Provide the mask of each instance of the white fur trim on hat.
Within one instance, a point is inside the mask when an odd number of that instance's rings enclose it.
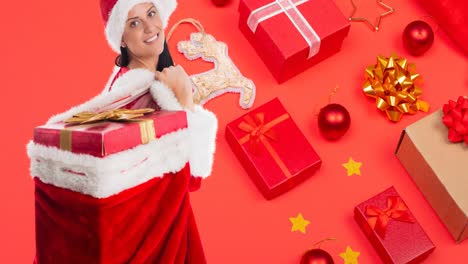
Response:
[[[110,12],[109,18],[106,25],[105,31],[106,37],[111,47],[115,52],[120,53],[120,48],[122,37],[124,30],[126,21],[128,17],[128,12],[136,5],[142,3],[153,3],[157,9],[161,18],[164,30],[167,27],[169,19],[171,15],[174,11],[177,5],[177,0],[118,0],[113,8]]]

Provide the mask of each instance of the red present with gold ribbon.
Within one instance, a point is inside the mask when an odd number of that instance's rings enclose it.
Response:
[[[76,154],[86,154],[97,157],[103,157],[129,149],[148,142],[168,133],[187,127],[187,120],[185,111],[158,111],[135,119],[131,119],[121,122],[116,122],[104,119],[113,119],[111,118],[105,118],[99,122],[84,122],[84,124],[73,124],[69,125],[64,122],[44,125],[35,128],[34,133],[34,142],[45,146],[49,146],[58,148],[72,152]],[[83,122],[88,118],[101,118],[102,114],[82,113],[85,117],[81,117]],[[81,120],[77,117],[77,119],[71,119],[71,121]],[[129,112],[138,110],[122,110]],[[124,114],[128,116],[132,114]]]
[[[466,141],[468,106],[466,98],[460,97],[457,102],[451,101],[441,109],[414,123],[404,129],[396,149],[396,155],[424,196],[446,227],[456,242],[460,242],[468,238],[468,176],[466,165],[468,158],[468,145],[460,141]]]
[[[355,219],[366,236],[370,241],[382,259],[385,264],[416,263],[425,258],[436,248],[421,226],[416,220],[407,206],[394,187],[390,188],[362,203],[355,207],[354,214]]]
[[[226,132],[226,138],[231,148],[263,195],[269,200],[289,190],[309,177],[320,167],[322,161],[279,100],[276,98],[269,102],[248,113],[227,125]]]
[[[312,66],[338,52],[341,48],[343,41],[350,29],[350,24],[348,20],[332,0],[241,0],[239,6],[239,28],[255,49],[278,82],[283,82]]]

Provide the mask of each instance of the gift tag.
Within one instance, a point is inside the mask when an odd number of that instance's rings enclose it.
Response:
[[[194,86],[194,103],[203,105],[210,100],[225,93],[240,93],[239,105],[245,109],[252,107],[254,101],[256,88],[253,81],[243,76],[228,54],[228,46],[223,42],[218,41],[211,35],[206,33],[201,23],[191,18],[182,20],[175,24],[168,34],[167,39],[168,42],[173,32],[177,26],[183,23],[191,23],[200,31],[191,34],[189,41],[180,41],[177,46],[179,52],[183,53],[186,58],[190,60],[201,58],[205,61],[214,63],[214,68],[208,71],[189,76]]]

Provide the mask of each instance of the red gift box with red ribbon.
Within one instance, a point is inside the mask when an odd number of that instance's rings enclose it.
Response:
[[[276,98],[228,124],[226,128],[226,138],[229,145],[265,198],[271,199],[291,189],[312,175],[321,166],[321,160],[310,144],[279,100]]]
[[[240,17],[239,27],[279,83],[283,82],[319,62],[336,53],[341,49],[342,43],[350,28],[349,22],[332,0],[241,0],[239,6]]]
[[[187,127],[187,119],[185,111],[158,111],[146,115],[136,120],[125,122],[118,122],[104,121],[81,125],[67,125],[63,122],[39,126],[34,129],[34,142],[46,146],[55,147],[64,150],[70,151],[76,154],[86,154],[97,157],[103,157],[139,146],[164,135]]]
[[[390,188],[362,203],[355,207],[354,213],[354,217],[361,229],[369,240],[380,256],[384,263],[391,264],[416,263],[424,259],[436,248],[430,239],[393,186]]]

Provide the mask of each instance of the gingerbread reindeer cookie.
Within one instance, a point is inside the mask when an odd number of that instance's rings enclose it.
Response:
[[[214,68],[208,71],[190,76],[194,86],[194,103],[203,105],[208,101],[218,96],[228,92],[235,93],[240,93],[240,98],[239,103],[242,108],[246,109],[251,107],[255,98],[255,85],[252,80],[244,77],[231,59],[228,54],[228,48],[226,44],[217,40],[211,35],[206,33],[200,23],[192,18],[179,21],[168,34],[168,39],[172,34],[173,30],[181,23],[191,23],[198,28],[200,32],[192,33],[189,41],[180,41],[178,44],[178,50],[182,53],[190,60],[201,58],[205,61],[214,63]]]

